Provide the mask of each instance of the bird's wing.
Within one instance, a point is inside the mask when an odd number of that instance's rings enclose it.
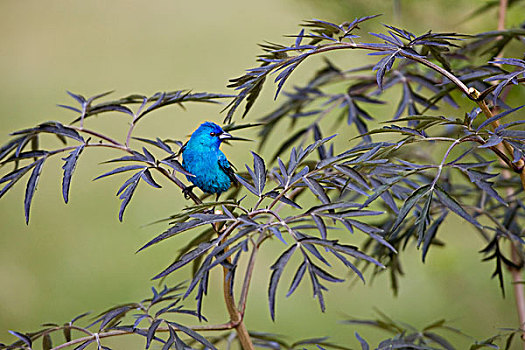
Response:
[[[218,162],[219,166],[225,173],[230,179],[233,183],[237,183],[237,181],[235,175],[235,170],[234,172],[235,167],[229,162],[225,155],[221,152],[220,153],[218,158]]]

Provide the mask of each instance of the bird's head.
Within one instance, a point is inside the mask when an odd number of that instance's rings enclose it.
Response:
[[[194,131],[191,137],[189,142],[193,144],[198,144],[202,146],[213,147],[211,148],[219,147],[222,141],[227,140],[233,138],[230,134],[225,132],[220,126],[212,122],[205,122],[200,125],[198,129]]]

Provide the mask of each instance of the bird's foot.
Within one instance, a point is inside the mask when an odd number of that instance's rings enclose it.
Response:
[[[190,194],[192,194],[192,189],[197,186],[193,185],[190,185],[192,186],[186,186],[182,191],[184,195],[185,199],[190,199]]]

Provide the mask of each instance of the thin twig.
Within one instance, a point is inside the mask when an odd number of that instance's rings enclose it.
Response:
[[[243,317],[244,316],[246,307],[248,291],[249,291],[251,281],[258,251],[260,246],[264,241],[270,237],[261,232],[257,240],[253,245],[252,251],[250,257],[246,270],[240,297],[238,309]],[[281,221],[280,222],[284,221],[277,214],[285,204],[281,203],[274,211],[266,209],[262,209],[253,211],[249,214],[250,218],[260,214],[272,214],[271,218],[268,220],[268,224],[274,221],[274,219]],[[296,188],[290,193],[289,198],[292,199],[299,193],[303,190]]]
[[[131,136],[135,126],[135,119],[133,119],[130,126],[127,134],[125,146],[126,145],[128,148],[131,140]]]
[[[454,84],[470,99],[475,100],[475,99],[469,92],[469,88],[458,78],[452,73],[420,56],[415,56],[401,50],[397,54],[422,64],[444,76]],[[372,51],[391,51],[391,48],[383,48],[360,43],[349,43],[344,42],[336,44],[329,44],[323,45],[310,54],[316,54],[335,50],[346,49],[360,49]],[[286,60],[275,66],[274,70],[287,63],[292,59],[296,57],[293,56]]]
[[[79,132],[86,133],[116,145],[118,145],[123,147],[129,152],[131,152],[131,149],[130,149],[124,145],[117,141],[112,138],[111,138],[96,131],[89,129],[87,129],[82,127],[78,127],[71,125],[67,127],[75,130]]]
[[[264,240],[264,232],[260,232],[259,236],[256,242],[253,243],[253,247],[245,273],[245,277],[243,283],[239,300],[239,304],[238,309],[242,315],[244,315],[246,306],[247,298],[248,293],[257,255],[259,248],[260,243]]]
[[[96,131],[80,127],[72,126],[68,126],[71,128],[79,132],[83,132],[109,142],[109,144],[87,144],[91,147],[98,145],[103,147],[107,147],[119,149],[132,154],[133,150],[128,147],[129,138],[132,134],[128,132],[128,137],[126,141],[126,145],[119,142],[112,138],[102,134]],[[167,170],[157,165],[156,169],[183,190],[187,187],[174,175]],[[191,191],[186,193],[195,204],[202,204],[202,201]]]
[[[62,349],[78,344],[95,339],[96,337],[101,338],[105,338],[124,335],[136,334],[133,332],[122,330],[114,330],[100,333],[95,333],[91,335],[71,340],[71,341],[61,344],[51,349],[52,350],[58,350]],[[192,326],[188,328],[195,331],[212,331],[229,330],[233,329],[235,325],[230,322],[227,323],[214,325]],[[67,325],[63,327],[58,327],[52,330],[53,331],[69,328],[78,330],[83,331],[80,327],[76,327]],[[155,332],[168,332],[170,328],[166,327],[159,327]],[[141,331],[146,332],[149,330],[147,329],[141,329]],[[176,329],[173,325],[172,327]]]
[[[180,188],[183,190],[187,187],[178,178],[169,171],[166,169],[159,166],[154,169],[156,169],[174,183]],[[186,192],[186,193],[193,202],[198,205],[204,203],[191,191]]]

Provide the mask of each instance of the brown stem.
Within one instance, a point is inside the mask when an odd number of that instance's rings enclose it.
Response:
[[[522,262],[518,252],[518,249],[511,240],[511,259],[519,268],[510,267],[509,269],[514,288],[517,312],[522,332],[521,336],[522,340],[525,340],[525,292],[521,270]],[[519,170],[519,174],[522,184],[523,189],[525,190],[525,162],[521,158],[515,165]],[[501,143],[495,146],[503,153],[507,153],[509,158],[511,158],[513,154],[513,147],[503,140]],[[494,114],[483,100],[478,100],[478,104],[487,119],[492,118]],[[511,177],[511,172],[507,169],[502,172],[502,176],[507,179]],[[491,124],[494,129],[499,126],[499,121],[495,120]],[[508,195],[512,195],[512,190],[508,187],[507,192]],[[505,165],[506,164],[502,158],[500,158],[500,162]],[[479,95],[479,92],[475,91],[473,93]],[[525,341],[523,344],[523,349],[525,349]],[[502,0],[500,4],[507,1]]]
[[[244,315],[246,306],[248,292],[255,264],[256,258],[258,251],[260,242],[262,242],[264,234],[261,232],[257,241],[258,242],[253,243],[253,246],[249,261],[246,269],[245,276],[241,292],[241,297],[240,295],[238,310],[240,310],[241,315]]]
[[[515,164],[516,168],[520,170],[519,175],[524,189],[525,191],[525,163],[523,159],[519,159]],[[496,146],[502,151],[502,147],[506,151],[510,159],[512,159],[514,148],[504,140]],[[487,118],[493,117],[494,115],[488,106],[484,101],[477,101],[479,106]],[[500,125],[498,120],[491,122],[492,127],[495,129]],[[479,95],[480,92],[474,91]]]
[[[245,325],[243,321],[243,315],[236,306],[233,294],[233,290],[231,289],[232,283],[231,277],[232,279],[231,269],[227,266],[223,265],[223,291],[225,304],[228,312],[230,316],[230,321],[234,326],[238,338],[241,345],[244,350],[255,350],[255,349]],[[224,253],[228,252],[228,247],[224,247]],[[230,257],[228,257],[226,262],[231,263]],[[223,239],[223,243],[226,240],[227,236],[225,235]],[[217,228],[216,231],[220,231]]]
[[[495,90],[498,86],[497,84],[494,84],[482,91],[479,96],[479,100],[481,100],[485,99],[488,95],[490,93]],[[519,78],[517,79],[517,83],[520,84],[525,82],[525,77],[523,78]],[[505,94],[505,91],[508,91],[508,89],[505,89],[503,93],[502,91],[502,96],[504,92]]]
[[[511,267],[509,269],[511,274],[516,302],[516,304],[518,311],[525,310],[525,298],[524,281],[520,269]],[[518,315],[520,324],[520,328],[523,332],[521,338],[525,340],[525,312],[518,312]],[[511,242],[511,260],[515,263],[521,260],[516,246]],[[524,346],[525,349],[525,343]]]
[[[498,30],[500,31],[505,29],[505,19],[508,2],[507,0],[501,0],[499,1],[498,20]]]
[[[183,190],[187,187],[181,181],[169,171],[166,169],[161,167],[157,167],[154,169],[156,169]],[[196,196],[193,192],[189,191],[187,194],[193,201],[196,204],[202,204],[202,202],[199,197]]]
[[[224,298],[226,307],[230,316],[230,322],[226,324],[229,327],[223,329],[235,329],[240,343],[245,350],[250,350],[255,349],[248,332],[243,322],[244,308],[242,315],[236,307],[231,286],[231,275],[228,267],[223,266],[223,271],[224,275],[223,284]],[[98,132],[80,127],[70,126],[74,129],[80,132],[86,133],[106,141],[110,143],[103,145],[109,147],[120,149],[125,151],[131,153],[129,146],[131,135],[134,128],[134,122],[132,122],[126,138],[126,143],[122,144],[117,141]],[[157,170],[184,191],[186,187],[179,179],[166,169],[161,167],[156,167]],[[69,346],[87,341],[93,338],[93,336],[73,340],[53,348],[52,350],[58,350]],[[113,331],[104,333],[95,334],[97,340],[102,337],[107,337],[120,335],[130,333],[123,331]],[[202,204],[202,201],[192,192],[188,192],[188,196],[192,199],[195,204]],[[243,295],[243,300],[242,305],[245,305],[245,301],[247,290]],[[206,330],[212,330],[212,327],[200,328]],[[214,229],[219,233],[218,226]],[[225,252],[229,249],[225,246]],[[92,144],[91,146],[95,146],[98,144]],[[236,226],[232,225],[229,229]],[[231,262],[229,258],[226,261]],[[169,330],[166,327],[165,331]]]

